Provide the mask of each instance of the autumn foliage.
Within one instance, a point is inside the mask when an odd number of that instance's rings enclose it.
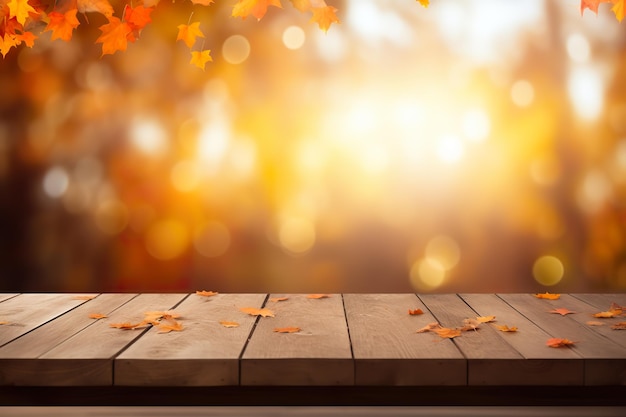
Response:
[[[101,33],[95,42],[101,44],[102,56],[126,50],[129,42],[134,43],[141,37],[141,32],[151,21],[151,15],[159,5],[160,0],[123,0],[121,5],[115,3],[115,7],[107,0],[0,0],[0,52],[4,58],[10,50],[23,44],[31,49],[42,32],[51,32],[51,40],[71,41],[74,32],[81,24],[81,20],[88,22],[87,13],[99,13],[107,19],[107,23],[99,26]],[[310,21],[317,24],[322,31],[327,32],[333,23],[339,24],[338,9],[322,0],[289,0],[293,7],[300,12],[312,15]],[[179,24],[177,40],[181,40],[190,48],[191,58],[190,63],[202,69],[212,60],[209,49],[204,49],[204,42],[199,49],[191,50],[196,44],[196,39],[205,37],[201,27],[202,22],[196,21]],[[233,4],[231,16],[245,19],[250,16],[260,20],[265,16],[269,9],[283,9],[282,0],[238,0]],[[601,3],[611,3],[613,12],[619,21],[623,19],[626,0],[581,0],[581,14],[587,9],[597,13]],[[192,4],[207,7],[215,2],[212,0],[189,0]],[[428,7],[430,0],[417,0],[423,7]],[[80,20],[79,13],[86,17]]]

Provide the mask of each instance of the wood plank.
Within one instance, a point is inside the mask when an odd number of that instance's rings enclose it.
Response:
[[[501,338],[523,356],[524,360],[514,362],[515,367],[501,377],[508,378],[514,377],[508,384],[531,385],[582,385],[584,380],[583,362],[580,356],[570,350],[565,351],[547,348],[544,342],[551,336],[494,294],[460,294],[461,298],[480,316],[496,316],[496,324],[518,327],[518,332],[496,332]],[[485,324],[481,326],[494,328],[494,324]]]
[[[493,328],[484,325],[480,330],[463,332],[461,336],[452,340],[462,352],[468,361],[468,385],[523,385],[527,380],[526,376],[513,373],[511,369],[521,368],[522,355],[502,339]],[[422,301],[441,325],[448,328],[454,328],[463,326],[463,319],[478,317],[478,313],[473,310],[456,294],[428,294],[419,296]],[[438,338],[434,333],[424,333],[424,337]]]
[[[560,348],[557,350],[565,352],[570,348],[584,359],[585,376],[584,385],[626,385],[626,349],[597,332],[585,323],[595,308],[567,294],[562,294],[560,299],[556,300],[539,299],[530,294],[499,294],[501,298],[542,329],[552,337],[565,338],[576,342],[575,346],[568,348]],[[577,313],[564,315],[548,313],[555,308],[566,308]]]
[[[18,293],[1,293],[0,296],[0,302],[1,302],[14,297],[20,294]]]
[[[85,300],[74,299],[74,295],[70,294],[32,293],[24,293],[0,303],[0,320],[8,322],[0,328],[0,347],[15,339],[23,335],[60,315],[72,309],[85,302]]]
[[[222,294],[206,297],[193,294],[176,307],[176,312],[181,315],[180,321],[185,328],[180,332],[160,333],[154,327],[115,359],[115,385],[140,386],[202,386],[239,385],[239,358],[255,322],[255,317],[241,313],[238,307],[251,306],[260,308],[266,298],[266,294]],[[234,321],[240,324],[238,328],[225,328],[219,321]]]
[[[332,293],[329,298],[311,299],[302,294],[288,295],[288,300],[275,303],[270,302],[265,306],[275,312],[275,317],[260,318],[242,356],[241,367],[241,385],[354,385],[354,365],[351,352],[349,335],[341,295]],[[276,328],[295,326],[301,328],[300,333],[279,333],[272,331]],[[271,298],[285,296],[273,294]]]
[[[419,299],[413,294],[345,294],[343,296],[355,363],[355,385],[465,385],[467,380],[466,361],[461,352],[451,340],[443,340],[439,343],[432,343],[432,339],[416,334],[416,330],[436,320]],[[421,308],[425,314],[410,316],[407,310]]]
[[[37,358],[37,366],[38,372],[32,374],[32,379],[24,379],[20,381],[23,385],[59,386],[82,385],[112,385],[113,379],[113,357],[148,330],[123,330],[109,327],[111,323],[124,322],[130,322],[137,323],[143,319],[145,311],[160,310],[168,310],[175,307],[181,300],[185,298],[187,294],[140,294],[109,314],[109,318],[98,320]]]

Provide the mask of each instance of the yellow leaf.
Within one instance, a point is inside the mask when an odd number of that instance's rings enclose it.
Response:
[[[438,329],[433,329],[432,331],[438,334],[440,337],[445,338],[449,338],[451,339],[455,337],[461,336],[461,330],[457,329],[445,328],[440,328]]]
[[[429,0],[417,0],[423,7],[427,8],[429,5]]]
[[[593,317],[600,318],[609,318],[616,317],[621,315],[623,311],[620,309],[610,309],[610,310],[597,313],[593,314]]]
[[[103,25],[99,28],[102,32],[101,36],[95,41],[98,43],[102,43],[102,55],[113,54],[117,51],[125,51],[127,48],[127,35],[132,31],[127,23],[128,22],[123,22],[118,18],[114,16],[108,17],[109,23]]]
[[[208,62],[212,61],[212,57],[210,55],[210,50],[204,50],[202,51],[192,51],[191,54],[191,59],[190,63],[193,64],[204,71],[206,62]]]
[[[227,328],[234,328],[239,326],[239,323],[231,321],[220,321],[219,323],[223,326]]]
[[[201,291],[196,291],[196,295],[208,297],[213,296],[218,294],[218,292],[208,291],[203,290]]]
[[[613,6],[611,10],[613,11],[617,19],[620,23],[624,17],[626,6],[626,0],[613,0],[614,5]]]
[[[244,307],[239,310],[247,314],[255,316],[270,317],[274,317],[274,314],[271,310],[264,308],[261,309],[252,307]]]
[[[173,320],[168,320],[168,321],[161,323],[157,326],[158,330],[158,333],[168,333],[172,331],[181,331],[183,330],[183,326],[180,322]]]
[[[285,327],[281,328],[274,328],[273,332],[284,333],[295,333],[300,332],[301,329],[298,327]]]
[[[603,326],[604,324],[603,322],[597,321],[587,321],[586,324],[590,326]]]
[[[492,315],[491,316],[477,317],[476,318],[477,321],[482,323],[486,323],[491,322],[495,320],[496,316]]]
[[[329,28],[332,23],[340,23],[340,22],[336,15],[337,9],[332,6],[327,6],[323,7],[312,7],[313,15],[310,21],[318,23],[319,28],[326,32]]]
[[[240,17],[244,19],[251,15],[255,17],[259,20],[265,15],[269,6],[274,6],[279,8],[283,8],[279,0],[239,0],[237,4],[233,8],[232,17]]]
[[[421,328],[416,331],[418,333],[422,333],[431,331],[434,329],[439,328],[441,327],[438,322],[432,322]]]
[[[15,17],[18,22],[23,25],[25,24],[26,20],[29,16],[29,13],[34,13],[38,14],[36,10],[29,4],[27,0],[10,0],[7,4],[9,8],[9,18]]]
[[[10,323],[7,321],[0,321],[0,325],[6,325]]]
[[[310,10],[312,6],[310,0],[290,0],[292,4],[295,8],[301,12],[306,12]]]
[[[495,325],[494,323],[494,325],[499,331],[506,332],[517,332],[517,327],[515,326],[508,327],[507,325]]]
[[[205,36],[199,28],[200,22],[195,22],[190,25],[182,24],[178,26],[179,32],[178,31],[177,41],[182,40],[190,49],[194,44],[198,37],[204,38]]]

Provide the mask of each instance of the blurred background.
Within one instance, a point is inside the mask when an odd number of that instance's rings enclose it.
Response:
[[[125,52],[101,57],[98,26],[107,23],[101,15],[83,16],[71,42],[50,41],[50,31],[41,34],[34,48],[12,49],[0,63],[0,291],[192,291],[202,289],[225,292],[587,292],[626,291],[626,23],[619,24],[608,5],[581,17],[579,1],[433,0],[427,10],[412,0],[329,0],[341,21],[325,33],[284,0],[282,10],[271,6],[262,21],[230,17],[234,0],[203,7],[186,2],[161,2],[138,40]],[[190,13],[206,35],[193,49],[210,49],[213,59],[203,71],[190,64],[190,49],[176,39],[178,24],[190,22]]]

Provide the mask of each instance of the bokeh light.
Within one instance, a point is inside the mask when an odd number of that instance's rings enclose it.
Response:
[[[546,255],[537,259],[533,265],[532,271],[534,277],[537,282],[545,286],[552,286],[558,284],[562,279],[564,275],[564,267],[561,261],[556,256]]]

